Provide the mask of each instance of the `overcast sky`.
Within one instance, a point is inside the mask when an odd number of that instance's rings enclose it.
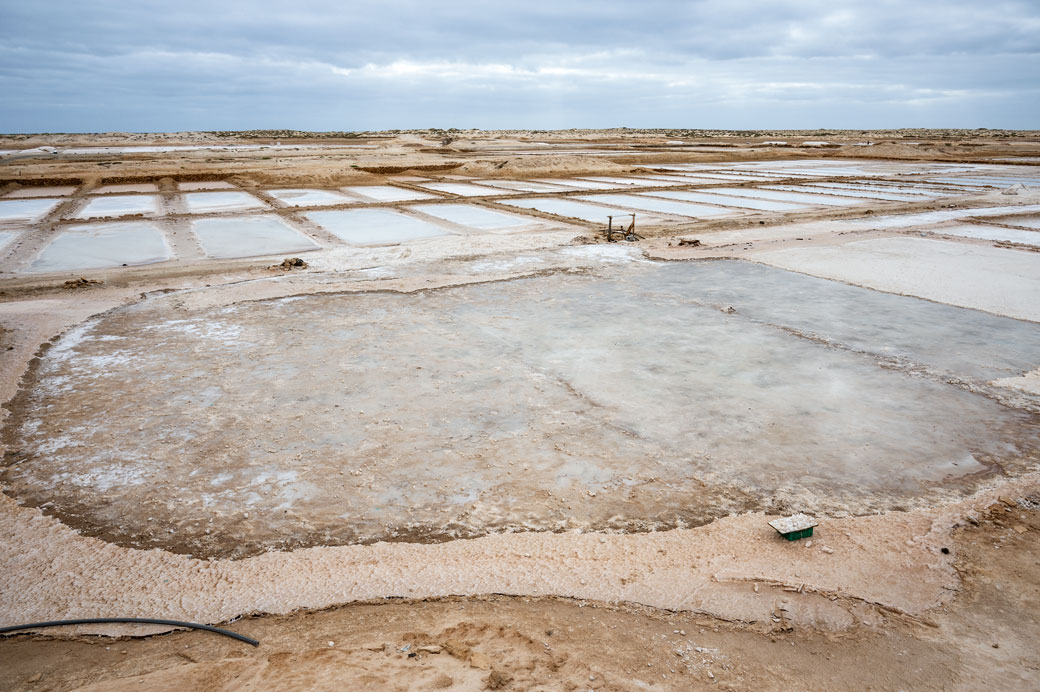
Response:
[[[279,128],[315,130],[361,130],[438,127],[479,128],[657,127],[724,128],[1040,127],[1040,0],[703,1],[527,0],[461,2],[446,0],[323,1],[151,0],[0,0],[0,132],[155,131]]]

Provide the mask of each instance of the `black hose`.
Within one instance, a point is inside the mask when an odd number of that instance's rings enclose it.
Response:
[[[229,637],[249,644],[253,646],[259,646],[259,641],[231,631],[207,625],[174,620],[145,618],[89,618],[87,619],[78,619],[43,622],[5,627],[0,627],[0,634],[4,634],[17,631],[58,626],[94,624],[125,623],[135,623],[173,626],[208,631]]]

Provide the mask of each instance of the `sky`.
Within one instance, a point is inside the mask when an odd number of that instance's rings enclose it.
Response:
[[[425,128],[539,129],[588,128],[852,129],[930,127],[1040,129],[1040,0],[704,1],[539,0],[481,1],[428,0],[247,2],[238,0],[0,0],[0,133],[281,129],[356,131]]]

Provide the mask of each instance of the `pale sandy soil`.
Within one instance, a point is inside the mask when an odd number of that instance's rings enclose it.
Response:
[[[604,689],[980,689],[1034,689],[1040,684],[1038,540],[1040,480],[1028,473],[1014,479],[988,478],[974,496],[942,505],[870,516],[823,518],[812,545],[779,541],[761,513],[732,515],[698,528],[649,533],[515,533],[433,544],[387,543],[272,552],[241,560],[202,560],[161,550],[137,550],[86,537],[39,510],[0,497],[0,624],[71,617],[158,616],[216,623],[255,614],[230,626],[264,640],[257,651],[201,633],[179,633],[139,640],[94,639],[82,628],[68,641],[19,637],[0,641],[0,686],[12,689]],[[929,145],[894,143],[809,151],[755,148],[752,140],[696,138],[702,144],[738,144],[738,151],[687,152],[630,150],[601,156],[555,154],[541,158],[507,154],[539,138],[516,132],[484,137],[471,133],[445,146],[434,132],[342,141],[380,145],[374,150],[231,151],[4,159],[0,182],[86,180],[96,184],[216,176],[289,187],[385,183],[385,174],[449,172],[507,178],[622,173],[639,162],[842,156],[972,161],[1037,150],[1033,135],[1004,138],[917,132]],[[103,285],[67,291],[56,276],[4,279],[1,289],[0,398],[10,400],[39,345],[96,314],[134,302],[147,291],[182,290],[186,302],[224,304],[230,293],[258,298],[356,289],[390,269],[395,290],[455,285],[472,279],[426,272],[422,263],[447,258],[488,259],[482,279],[521,275],[507,256],[570,244],[582,231],[443,239],[421,245],[366,249],[336,248],[315,254],[309,269],[325,286],[268,268],[271,258],[89,272]],[[865,211],[844,209],[785,219],[808,225],[777,227],[773,217],[699,224],[697,234],[721,234],[708,248],[680,247],[673,242],[684,229],[649,229],[639,251],[664,259],[740,257],[769,263],[791,246],[819,253],[854,242],[908,240],[920,230],[834,229],[825,220],[863,217]],[[1029,319],[1029,284],[1008,287],[985,280],[939,293],[918,275],[909,283],[876,284],[881,289]],[[582,133],[541,137],[578,146],[654,143],[652,134]],[[964,238],[950,243],[968,256],[1009,253],[1026,266],[1040,255]],[[0,148],[126,142],[127,137],[73,137],[0,142]],[[1035,396],[1035,373],[993,382],[996,387]],[[822,269],[802,263],[794,269],[856,283],[870,281],[833,269],[834,261]],[[135,142],[183,144],[227,140],[188,134],[169,138],[133,137]],[[903,205],[908,212],[938,209],[945,201]],[[871,137],[871,133],[849,133],[848,142]],[[107,634],[130,634],[130,629],[105,628]]]

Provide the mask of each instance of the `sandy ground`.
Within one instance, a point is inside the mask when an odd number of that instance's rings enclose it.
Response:
[[[204,560],[156,549],[136,550],[86,536],[37,509],[0,497],[0,622],[112,615],[169,617],[217,623],[256,613],[230,626],[264,641],[257,651],[202,633],[177,633],[137,640],[95,639],[81,629],[65,640],[22,635],[0,641],[0,685],[12,689],[343,689],[770,689],[1035,689],[1040,683],[1040,662],[1037,658],[1039,479],[1027,472],[1012,480],[992,478],[968,499],[872,516],[824,517],[812,544],[780,542],[759,513],[734,514],[697,528],[645,533],[514,533],[434,544],[381,543],[271,552],[240,560]],[[691,149],[677,152],[651,133],[579,133],[545,139],[571,148],[602,146],[607,156],[555,154],[537,159],[516,153],[533,140],[519,132],[461,138],[447,144],[433,132],[349,140],[379,149],[247,150],[4,156],[1,179],[13,190],[15,181],[94,180],[97,184],[221,174],[299,186],[382,183],[386,174],[423,174],[425,168],[506,178],[622,172],[641,162],[844,156],[976,162],[1036,150],[1035,136],[921,132],[930,144],[905,144],[891,133],[875,147],[770,150],[765,155],[753,139],[690,137]],[[104,285],[66,290],[55,277],[5,279],[0,311],[3,321],[0,391],[10,400],[40,344],[95,314],[136,302],[143,292],[177,290],[200,307],[224,290],[264,297],[293,294],[294,273],[272,282],[271,258],[89,273]],[[665,259],[741,257],[774,264],[801,256],[794,269],[855,283],[868,281],[817,258],[846,242],[938,242],[910,237],[920,230],[854,229],[808,234],[815,226],[782,230],[766,219],[701,224],[697,233],[737,233],[715,247],[679,247],[675,239],[685,230],[653,231],[640,250]],[[438,258],[490,258],[504,278],[503,256],[572,243],[571,232],[451,239],[397,248],[335,249],[317,254],[309,271],[325,281],[302,292],[336,291],[367,280],[347,272],[395,271],[397,289],[451,285],[471,279],[429,273],[422,263]],[[987,271],[986,256],[1023,264],[1023,284],[1007,285],[981,280],[937,294],[926,276],[878,288],[1029,319],[1033,253],[969,239],[949,240],[966,257],[965,272]],[[3,147],[113,145],[128,138],[73,138],[6,141]],[[1035,371],[993,381],[1028,410]],[[186,134],[168,138],[132,138],[138,143],[225,142],[212,136]],[[864,210],[843,210],[803,217],[803,223],[864,216]],[[905,206],[914,211],[940,208],[937,203]],[[849,133],[845,141],[872,137],[872,133]],[[130,629],[104,628],[106,634],[131,634]]]

